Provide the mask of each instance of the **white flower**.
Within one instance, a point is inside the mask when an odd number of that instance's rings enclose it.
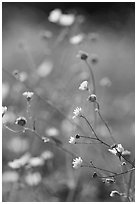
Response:
[[[108,152],[109,150],[112,154],[120,156],[121,155],[130,155],[130,151],[126,150],[124,150],[123,146],[120,144],[115,145],[112,149],[108,149]]]
[[[70,137],[69,143],[74,144],[76,143],[76,138],[74,137]]]
[[[30,167],[34,167],[41,166],[45,163],[44,162],[43,158],[37,157],[34,157],[30,158],[30,159],[28,163],[29,168]]]
[[[62,14],[61,10],[60,9],[56,9],[52,11],[51,12],[48,18],[48,19],[50,22],[57,23],[59,20]]]
[[[28,101],[30,101],[32,97],[34,94],[33,92],[25,92],[21,95],[25,96]]]
[[[73,168],[78,169],[80,166],[81,168],[81,166],[83,162],[82,158],[80,157],[73,159],[72,165],[73,163]]]
[[[73,112],[74,116],[72,118],[74,119],[79,116],[81,115],[81,111],[82,111],[81,107],[77,107]]]
[[[9,167],[13,168],[11,169],[16,169],[20,168],[24,166],[28,163],[29,160],[31,155],[28,153],[25,154],[21,157],[18,159],[13,160],[15,161],[9,162],[8,163]]]
[[[35,186],[39,184],[41,181],[42,180],[41,175],[39,172],[34,172],[36,173],[27,173],[29,174],[25,176],[25,180],[27,184],[31,186]]]
[[[46,143],[50,141],[50,139],[44,136],[45,137],[42,137],[43,142]]]
[[[55,156],[54,155],[51,151],[45,151],[41,153],[41,158],[43,158],[45,160],[51,159]]]
[[[7,111],[7,107],[5,106],[3,107],[2,105],[2,118],[4,116]]]
[[[88,81],[84,81],[80,84],[79,89],[80,90],[88,90]]]
[[[77,35],[76,35],[70,38],[70,40],[69,40],[71,44],[80,44],[84,39],[84,34],[79,34]]]
[[[74,23],[75,19],[75,16],[72,14],[62,14],[59,19],[59,24],[63,26],[70,26]]]

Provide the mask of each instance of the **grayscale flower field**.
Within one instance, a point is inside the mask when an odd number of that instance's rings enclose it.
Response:
[[[134,3],[65,3],[58,2],[46,3],[8,3],[4,2],[3,7],[2,60],[2,123],[3,127],[2,142],[2,190],[3,202],[135,202],[135,197],[135,85],[135,72],[134,23],[135,19]]]

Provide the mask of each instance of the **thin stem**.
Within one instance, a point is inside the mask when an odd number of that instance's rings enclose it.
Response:
[[[86,139],[90,139],[93,140],[91,139],[95,140],[99,140],[96,138],[91,138],[93,137],[79,135],[79,137],[86,138]]]
[[[3,124],[5,128],[12,132],[17,134],[22,132],[22,130],[18,131],[16,131],[10,128],[5,124]]]
[[[96,94],[96,92],[95,79],[94,74],[91,66],[87,60],[85,60],[85,62],[89,70],[89,71],[91,78],[93,89],[93,94],[97,95]],[[94,102],[93,104],[94,112],[94,129],[96,126],[97,116],[95,110],[96,106]]]
[[[100,178],[105,178],[114,177],[126,174],[127,173],[132,172],[136,169],[135,168],[131,168],[133,169],[130,169],[126,171],[119,173],[115,173],[114,175],[104,176],[100,177],[98,176]]]
[[[94,166],[88,165],[83,165],[80,167],[85,167],[97,169],[105,172],[110,173],[116,174],[116,173],[102,168],[97,167],[93,165]]]
[[[84,118],[87,123],[91,129],[97,140],[99,141],[106,146],[110,148],[110,145],[109,145],[100,139],[99,138],[94,130],[92,126],[88,120],[84,115],[79,116],[83,118]]]
[[[95,102],[97,105],[97,111],[100,118],[105,125],[109,132],[110,136],[114,143],[116,143],[115,139],[113,138],[112,133],[109,127],[109,126],[102,116],[100,112],[100,107],[98,102],[96,100]]]

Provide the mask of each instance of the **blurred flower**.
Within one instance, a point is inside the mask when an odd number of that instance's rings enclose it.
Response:
[[[76,57],[80,58],[82,60],[87,60],[88,56],[88,53],[85,52],[80,50],[77,55]]]
[[[15,152],[16,153],[20,153],[25,151],[28,150],[29,146],[28,140],[20,138],[21,137],[17,137],[13,138],[7,142],[8,149],[11,151]]]
[[[54,155],[51,151],[45,151],[41,153],[41,157],[45,160],[51,159],[55,156]]]
[[[12,168],[13,169],[18,169],[26,165],[28,162],[31,156],[30,153],[27,153],[23,155],[23,156],[18,159],[16,159],[10,162],[8,162],[8,166]]]
[[[119,196],[122,194],[115,190],[110,193],[110,197]]]
[[[91,58],[91,63],[94,64],[98,63],[98,59],[99,61],[98,56],[99,55],[93,54],[89,57]]]
[[[62,14],[61,10],[60,9],[56,9],[52,11],[51,11],[49,16],[48,19],[50,22],[57,23],[59,20]]]
[[[79,89],[80,90],[88,90],[88,81],[84,81],[80,84]]]
[[[112,146],[112,149],[108,149],[111,153],[120,157],[120,155],[126,156],[124,155],[130,155],[131,154],[130,151],[126,150],[124,150],[123,146],[121,144],[117,144],[117,145]]]
[[[40,173],[38,172],[34,172],[36,173],[29,173],[29,174],[25,176],[25,181],[28,185],[32,186],[36,186],[37,185],[41,182],[42,178]]]
[[[53,35],[51,31],[47,30],[46,30],[42,32],[41,35],[42,37],[48,39],[52,37]]]
[[[34,167],[41,166],[45,163],[44,162],[43,158],[37,157],[33,157],[29,159],[27,167],[28,166],[29,167]]]
[[[6,106],[2,106],[2,118],[4,116],[7,111],[7,107]]]
[[[55,136],[59,135],[59,130],[57,128],[53,127],[49,128],[45,130],[46,135],[51,136]]]
[[[75,19],[75,15],[71,14],[62,14],[59,19],[59,24],[63,26],[70,26],[74,23]]]
[[[70,137],[69,143],[74,144],[76,143],[76,138],[74,137]]]
[[[70,38],[69,42],[72,44],[79,44],[83,41],[85,36],[83,35],[85,34],[80,34],[76,35]]]
[[[19,80],[22,82],[26,81],[27,77],[28,79],[28,74],[25,72],[20,72],[19,76]]]
[[[4,117],[2,119],[3,123],[8,123],[6,122],[13,123],[15,121],[16,117],[16,115],[12,112],[8,110]]]
[[[112,83],[108,77],[105,77],[101,79],[99,83],[100,83],[100,85],[105,87],[109,87],[113,84]]]
[[[8,83],[2,83],[2,100],[6,100],[4,99],[8,96],[10,88],[10,87]]]
[[[35,93],[31,92],[27,91],[29,92],[24,92],[22,95],[26,97],[27,101],[30,101],[31,99],[34,94]]]
[[[12,182],[10,183],[14,182],[17,182],[19,179],[19,174],[15,171],[5,171],[2,175],[2,182],[6,183],[10,182],[8,183]]]
[[[74,116],[72,118],[74,119],[79,116],[81,115],[82,108],[81,107],[77,107],[73,112]]]
[[[83,162],[82,158],[80,157],[73,159],[72,165],[73,163],[73,168],[78,169],[80,166],[81,168],[81,166]]]
[[[41,63],[37,70],[37,75],[38,73],[39,77],[43,78],[49,75],[51,72],[53,68],[53,63],[52,62],[48,60],[49,61],[45,61]]]
[[[20,126],[25,126],[27,122],[26,118],[24,117],[19,117],[15,120],[15,124],[19,125]]]
[[[95,94],[91,94],[88,98],[87,100],[91,102],[95,102],[96,100],[97,99]]]

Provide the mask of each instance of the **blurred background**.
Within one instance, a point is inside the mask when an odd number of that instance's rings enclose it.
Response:
[[[89,62],[91,65],[95,76],[97,96],[100,106],[102,114],[110,126],[116,141],[122,144],[124,148],[131,151],[131,160],[134,160],[135,142],[135,135],[134,131],[135,125],[135,99],[135,76],[135,16],[134,3],[72,3],[66,2],[62,3],[58,2],[52,3],[2,3],[2,68],[2,100],[3,106],[7,106],[8,110],[2,121],[15,130],[20,129],[13,123],[19,115],[28,118],[26,110],[27,106],[25,99],[21,94],[26,91],[35,92],[31,103],[31,110],[32,120],[36,119],[36,128],[40,135],[55,138],[62,142],[63,147],[85,159],[88,162],[92,160],[97,166],[118,172],[120,171],[117,159],[103,146],[98,144],[69,144],[69,138],[83,131],[90,136],[90,131],[87,125],[81,120],[72,121],[73,111],[77,106],[81,106],[85,114],[90,121],[93,122],[93,114],[92,105],[87,102],[88,94],[77,89],[81,82],[90,78],[86,64],[76,56],[79,50],[81,50],[89,54]],[[121,189],[120,179],[114,184],[105,184],[100,180],[92,178],[94,170],[87,168],[81,168],[77,170],[72,168],[72,156],[64,152],[55,146],[49,143],[44,143],[37,138],[34,134],[28,133],[16,134],[3,127],[3,201],[8,202],[68,202],[89,202],[96,201],[100,202],[109,201],[121,201],[121,198],[111,198],[109,195],[112,189]],[[26,169],[11,169],[7,163],[21,157],[26,153],[30,154],[32,158],[40,158],[43,152],[45,156],[44,164],[40,165],[36,164]],[[76,22],[69,26],[66,18],[62,23],[54,22],[49,17],[54,9],[60,9],[64,15],[73,14]],[[97,118],[96,130],[102,139],[112,145],[108,132],[101,120]],[[76,127],[75,122],[82,128]]]

